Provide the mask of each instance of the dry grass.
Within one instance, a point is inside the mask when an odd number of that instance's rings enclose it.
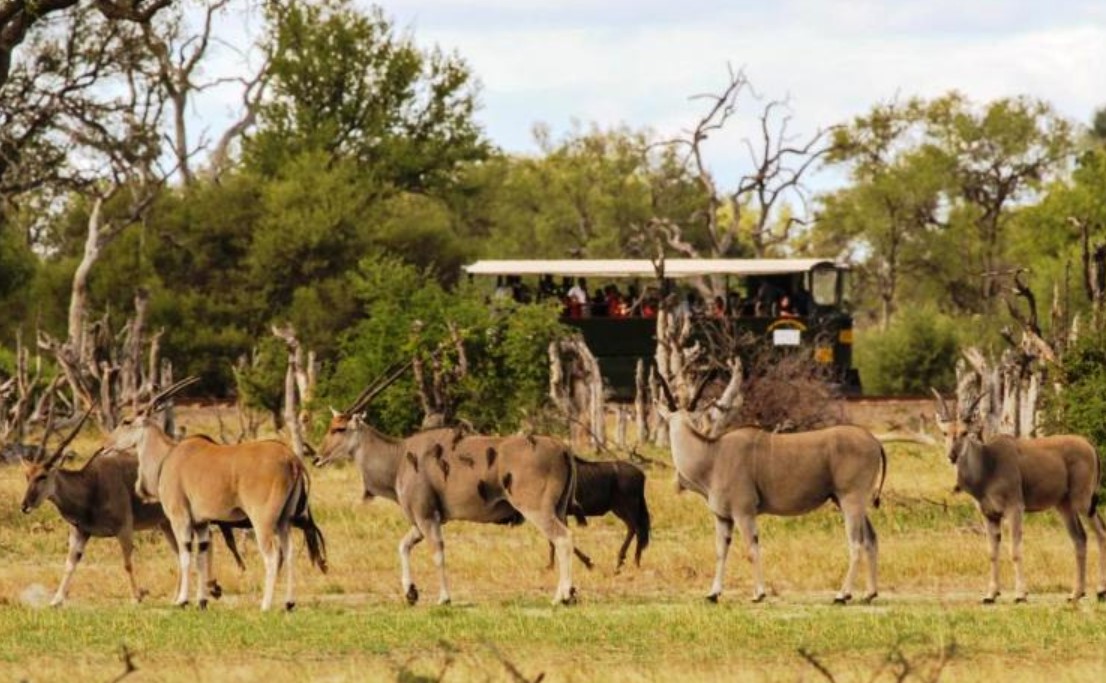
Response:
[[[176,565],[160,538],[143,536],[136,557],[140,580],[153,594],[145,605],[132,606],[114,541],[91,542],[64,610],[42,609],[60,576],[66,540],[65,525],[49,505],[27,516],[18,511],[24,480],[18,468],[0,469],[0,679],[109,681],[124,671],[118,653],[123,643],[133,651],[138,671],[126,680],[436,680],[511,680],[504,658],[530,678],[544,671],[548,680],[644,681],[671,678],[706,680],[819,680],[822,676],[796,653],[800,647],[815,653],[840,681],[896,679],[903,664],[887,657],[898,646],[924,681],[943,647],[956,643],[941,680],[1003,680],[1100,681],[1106,673],[1106,607],[1087,602],[1073,608],[1063,602],[1073,574],[1071,544],[1053,516],[1038,516],[1028,524],[1025,545],[1031,604],[978,606],[986,571],[984,540],[970,500],[950,493],[952,473],[935,450],[894,446],[883,507],[873,517],[881,539],[881,598],[874,607],[829,605],[845,568],[844,534],[839,517],[829,508],[799,519],[762,518],[761,537],[772,598],[764,605],[750,606],[748,568],[736,545],[721,606],[704,602],[713,569],[713,524],[699,497],[675,495],[670,468],[649,471],[648,491],[655,531],[642,568],[613,574],[613,562],[623,531],[620,522],[604,519],[576,532],[576,540],[600,565],[590,573],[575,565],[582,603],[574,608],[549,608],[555,577],[545,570],[546,544],[534,530],[455,523],[447,526],[447,556],[455,602],[452,608],[402,605],[395,546],[407,527],[396,506],[385,501],[361,502],[358,474],[349,466],[314,470],[313,509],[329,543],[332,571],[325,576],[309,568],[301,543],[297,555],[299,608],[292,615],[257,613],[262,568],[254,548],[247,548],[248,571],[237,572],[217,544],[217,571],[229,595],[206,613],[169,608]],[[422,546],[415,551],[415,580],[433,597],[435,581],[430,555]],[[182,418],[195,429],[213,429],[195,412]],[[90,440],[77,448],[85,454],[95,447]]]

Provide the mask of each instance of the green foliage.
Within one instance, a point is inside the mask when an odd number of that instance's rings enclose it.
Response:
[[[947,317],[926,309],[914,309],[901,313],[886,332],[867,330],[857,336],[856,359],[866,393],[897,395],[927,395],[931,386],[945,392],[954,387],[955,379],[955,365],[958,348],[957,335],[951,322]]]
[[[267,411],[273,415],[277,425],[282,424],[283,395],[288,353],[285,344],[274,336],[261,338],[252,355],[245,364],[235,366],[234,373],[237,392],[247,406]]]
[[[468,67],[459,57],[418,49],[410,37],[399,35],[377,6],[362,12],[349,0],[328,0],[312,3],[272,3],[269,8],[270,34],[270,94],[260,112],[260,129],[247,144],[247,158],[252,167],[267,175],[278,174],[287,160],[306,152],[320,152],[332,159],[353,159],[375,179],[399,189],[421,191],[441,186],[450,179],[458,164],[485,157],[487,146],[473,117],[476,106],[476,88]]]
[[[449,388],[457,414],[483,429],[507,431],[517,426],[521,418],[538,410],[544,401],[548,378],[547,348],[550,341],[563,332],[557,320],[557,307],[534,305],[492,308],[477,290],[465,288],[449,292],[424,271],[391,257],[376,256],[363,259],[351,287],[366,316],[343,338],[335,368],[322,386],[322,400],[342,409],[357,393],[394,363],[418,355],[428,362],[431,353],[440,352],[447,368],[458,362],[449,339],[449,323],[455,324],[462,338],[469,365],[469,375]],[[374,423],[391,433],[406,433],[417,427],[422,416],[416,400],[417,393],[408,374],[369,407]]]
[[[1043,391],[1045,425],[1048,433],[1067,433],[1078,434],[1087,438],[1095,445],[1104,469],[1106,466],[1106,422],[1103,418],[1106,414],[1106,334],[1099,332],[1082,338],[1062,356],[1062,366],[1057,369],[1064,389],[1059,393]]]

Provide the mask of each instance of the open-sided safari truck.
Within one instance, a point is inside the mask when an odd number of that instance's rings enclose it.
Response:
[[[577,260],[482,260],[464,267],[470,277],[496,278],[494,296],[524,301],[554,298],[563,304],[563,322],[580,330],[588,346],[596,358],[615,399],[633,398],[637,361],[654,357],[656,338],[656,308],[661,298],[676,294],[681,312],[690,314],[696,326],[729,325],[734,335],[751,335],[765,344],[811,354],[816,362],[826,365],[832,382],[838,382],[845,393],[860,393],[859,375],[852,367],[853,320],[848,306],[848,267],[827,259],[668,259],[663,262],[663,278],[658,278],[656,264],[645,259]],[[706,302],[692,284],[696,279],[710,281],[713,292],[725,292]]]

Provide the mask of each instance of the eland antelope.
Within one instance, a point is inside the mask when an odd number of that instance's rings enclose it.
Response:
[[[1075,584],[1069,600],[1076,601],[1085,595],[1087,536],[1079,516],[1086,517],[1097,539],[1100,563],[1097,598],[1106,601],[1106,526],[1097,510],[1099,488],[1101,484],[1100,461],[1095,449],[1083,436],[1065,435],[1037,438],[1016,438],[1000,434],[984,440],[983,421],[976,410],[980,397],[959,412],[949,407],[934,389],[937,400],[936,421],[946,439],[947,455],[957,472],[956,490],[970,493],[985,519],[990,551],[990,581],[982,602],[992,604],[999,595],[999,559],[1002,520],[1008,517],[1011,531],[1011,554],[1015,571],[1015,602],[1024,602],[1027,598],[1022,563],[1022,523],[1024,513],[1057,509],[1075,546],[1076,566]]]
[[[492,523],[513,523],[520,516],[532,524],[555,546],[560,578],[552,602],[569,603],[576,599],[571,580],[572,539],[565,520],[575,486],[575,468],[572,455],[562,443],[549,437],[509,437],[467,436],[452,428],[429,429],[402,440],[388,437],[370,426],[361,414],[372,398],[397,378],[405,368],[398,369],[388,379],[371,384],[348,409],[334,414],[315,461],[320,467],[337,458],[352,457],[361,473],[365,498],[380,496],[397,502],[412,526],[399,545],[402,592],[411,605],[420,597],[410,573],[410,554],[413,547],[427,537],[432,544],[440,581],[439,604],[451,602],[444,564],[444,543],[440,526],[452,520]]]
[[[314,522],[307,504],[309,478],[301,460],[285,445],[275,439],[231,445],[220,445],[203,436],[188,437],[176,444],[152,419],[163,402],[194,380],[188,379],[173,385],[152,398],[133,418],[125,419],[108,437],[105,450],[137,450],[139,469],[134,489],[141,500],[160,500],[179,547],[180,582],[176,603],[181,606],[188,605],[188,586],[191,563],[190,543],[194,536],[197,541],[200,578],[197,601],[201,608],[207,607],[207,556],[210,546],[209,523],[249,523],[253,529],[265,566],[265,582],[260,609],[267,610],[271,607],[279,567],[283,564],[286,582],[285,607],[290,610],[294,607],[292,545],[289,531],[296,516],[301,518],[311,561],[325,571],[325,540]]]
[[[678,408],[663,378],[661,384],[669,404],[668,410],[658,403],[658,413],[668,422],[671,452],[678,475],[678,487],[703,495],[716,523],[716,570],[708,600],[716,602],[723,589],[724,570],[735,523],[746,542],[754,574],[753,602],[766,598],[756,520],[759,514],[794,516],[811,512],[831,500],[841,509],[844,518],[849,552],[849,563],[844,582],[834,601],[842,605],[850,600],[862,548],[868,556],[868,591],[863,600],[870,601],[878,595],[878,546],[876,533],[866,513],[869,502],[877,506],[886,474],[886,456],[880,442],[859,426],[837,426],[803,433],[773,433],[751,427],[738,428],[713,439],[698,431],[689,408]]]
[[[37,508],[46,500],[50,500],[70,527],[66,567],[60,584],[51,602],[54,607],[64,603],[76,568],[82,558],[87,541],[93,537],[115,537],[119,542],[134,601],[139,603],[148,592],[137,585],[132,563],[134,531],[159,528],[176,554],[176,542],[160,504],[142,502],[135,496],[133,484],[137,477],[137,459],[133,453],[121,453],[114,457],[100,457],[103,451],[97,451],[80,470],[65,470],[60,467],[65,446],[76,436],[87,417],[87,413],[52,455],[47,455],[46,443],[51,431],[52,412],[47,425],[41,448],[34,451],[38,456],[23,456],[27,487],[20,509],[26,514]],[[233,535],[223,528],[224,539],[240,567],[244,566],[236,547]],[[212,577],[208,588],[217,599],[223,591]]]

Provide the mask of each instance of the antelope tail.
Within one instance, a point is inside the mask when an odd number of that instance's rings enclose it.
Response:
[[[1100,502],[1100,492],[1103,484],[1102,480],[1101,467],[1102,462],[1098,450],[1094,448],[1095,466],[1094,491],[1092,495],[1088,515],[1093,518],[1096,514],[1097,508]]]
[[[294,506],[289,515],[292,526],[299,528],[303,533],[311,563],[323,573],[328,571],[325,539],[320,529],[315,522],[309,506],[310,479],[307,470],[297,462],[296,473],[296,484],[289,498],[289,503],[294,502]]]
[[[887,456],[884,448],[881,442],[880,446],[881,464],[881,471],[879,484],[873,498],[873,507],[880,508],[882,490],[884,485],[887,472],[888,464]]]
[[[315,522],[309,506],[308,497],[310,485],[309,475],[304,469],[301,480],[303,492],[293,520],[294,524],[300,527],[303,532],[311,562],[323,573],[328,573],[328,563],[326,555],[326,542],[321,530]]]
[[[569,469],[569,479],[562,493],[557,505],[557,517],[563,522],[567,522],[567,518],[569,510],[575,498],[577,482],[577,471],[575,459],[569,451],[565,450],[563,454],[564,459]]]

